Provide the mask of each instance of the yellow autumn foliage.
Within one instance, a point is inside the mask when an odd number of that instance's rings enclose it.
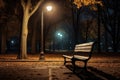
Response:
[[[82,6],[86,6],[94,4],[98,4],[102,6],[102,2],[101,1],[91,0],[74,0],[73,4],[74,3],[77,7],[78,9]]]

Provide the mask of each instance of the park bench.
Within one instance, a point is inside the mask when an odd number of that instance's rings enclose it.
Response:
[[[84,62],[84,67],[82,68],[86,70],[87,68],[86,69],[87,63],[90,59],[92,55],[93,50],[93,46],[94,42],[86,42],[88,43],[84,43],[75,45],[75,47],[72,55],[63,55],[64,59],[64,64],[65,66],[68,61],[67,59],[70,59],[69,62],[70,60],[73,66],[73,72],[75,72],[75,67],[76,67],[75,63],[76,61],[80,61]],[[80,53],[86,54],[88,55],[80,55]],[[77,54],[76,55],[76,53],[77,53]]]

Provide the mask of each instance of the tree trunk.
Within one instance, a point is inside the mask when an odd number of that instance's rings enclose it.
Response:
[[[86,43],[88,39],[88,31],[89,25],[89,21],[87,19],[86,24],[87,22],[86,26],[87,24],[86,29]]]
[[[2,27],[2,31],[1,40],[1,53],[6,53],[6,27],[4,27],[6,26]]]
[[[1,30],[1,26],[0,29],[0,55],[1,53],[1,35],[2,37],[1,33],[2,34]]]
[[[20,51],[22,51],[20,52],[20,56],[18,55],[18,58],[20,58],[20,59],[26,59],[27,58],[27,36],[28,36],[28,21],[29,21],[30,16],[32,16],[34,12],[35,13],[35,12],[38,8],[41,3],[43,0],[40,0],[34,7],[32,6],[32,3],[31,0],[27,0],[27,2],[25,0],[21,0],[21,4],[23,8],[23,22],[22,22],[22,32],[21,32],[21,45],[20,45]],[[33,8],[33,9],[32,9]]]
[[[27,42],[28,28],[28,24],[27,26],[29,18],[27,10],[25,11],[24,12],[23,18],[22,29],[21,42],[21,46],[20,59],[26,59],[27,57]]]
[[[108,52],[109,52],[108,49],[108,34],[106,29],[105,34],[105,51]]]
[[[101,44],[100,46],[101,41],[101,37],[100,36],[101,32],[100,29],[101,31],[100,25],[101,27],[100,22],[100,6],[101,5],[97,4],[98,10],[98,24],[97,22],[98,26],[98,52],[101,52]]]
[[[36,51],[36,25],[34,25],[33,30],[32,38],[32,42],[30,43],[32,43],[31,48],[31,53],[35,53]]]

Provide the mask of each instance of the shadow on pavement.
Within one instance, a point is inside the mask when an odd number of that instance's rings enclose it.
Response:
[[[76,70],[75,73],[80,79],[81,80],[120,80],[120,79],[118,79],[115,77],[109,74],[95,68],[90,66],[86,69],[88,70],[85,70],[82,68],[78,66],[76,66]],[[73,66],[71,65],[66,65],[67,68],[72,71],[73,70]]]

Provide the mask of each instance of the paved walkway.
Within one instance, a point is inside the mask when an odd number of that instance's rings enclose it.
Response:
[[[3,66],[0,66],[0,80],[80,80],[80,78],[74,74],[73,74],[71,70],[70,70],[64,66],[49,66],[48,62],[47,64],[48,64],[47,66],[43,66],[41,62],[40,63],[36,62],[38,63],[33,62],[35,63],[28,62],[24,63],[25,62],[16,62],[10,63],[12,62],[7,63],[9,62],[5,63],[7,62],[4,62],[0,63]]]
[[[46,61],[39,61],[37,56],[37,60],[36,58],[36,55],[32,55],[31,54],[32,58],[25,60],[18,60],[14,58],[16,58],[15,56],[17,55],[0,55],[0,80],[120,80],[120,56],[101,56],[93,56],[93,58],[89,61],[88,66],[88,71],[83,71],[80,67],[81,66],[84,64],[80,62],[75,63],[80,66],[78,67],[75,74],[73,74],[72,70],[72,66],[69,62],[66,67],[65,65],[64,67],[63,63],[63,59],[60,55],[55,57],[54,55],[54,59],[50,56],[47,55]]]

